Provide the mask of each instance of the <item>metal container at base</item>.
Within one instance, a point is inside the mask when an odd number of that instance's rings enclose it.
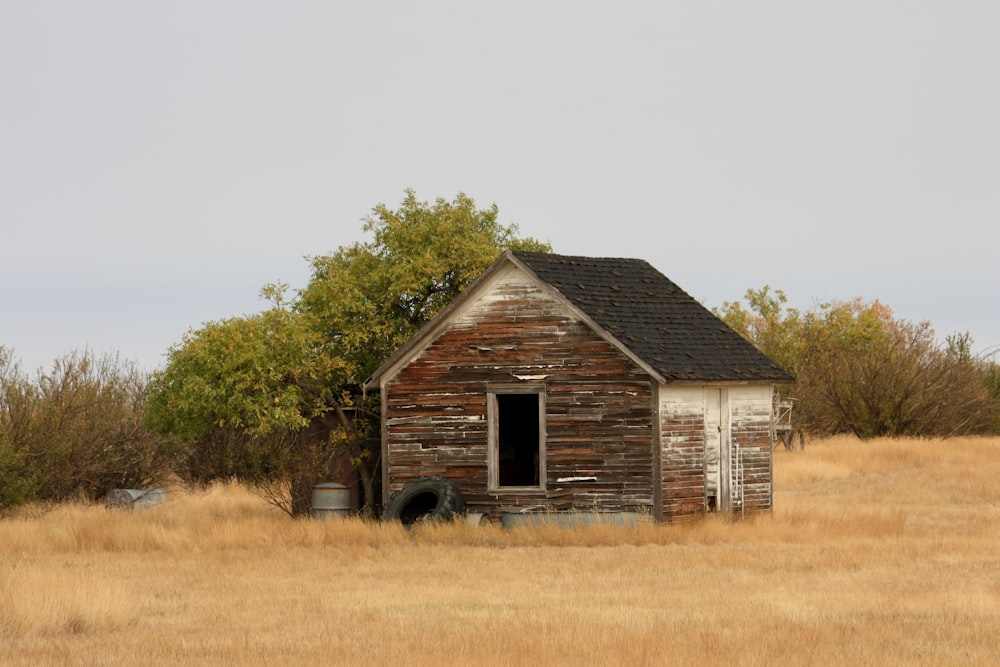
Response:
[[[109,507],[117,507],[131,509],[151,507],[163,503],[166,498],[166,491],[159,488],[152,489],[112,489],[105,498],[105,504]]]
[[[312,517],[322,519],[340,517],[346,517],[350,511],[350,490],[345,485],[333,482],[317,483],[313,488],[311,501]]]
[[[631,527],[636,526],[639,520],[638,514],[634,512],[590,512],[586,511],[516,512],[507,511],[501,513],[501,527],[510,528],[517,526],[551,525],[568,528],[577,528],[595,525],[607,525]]]

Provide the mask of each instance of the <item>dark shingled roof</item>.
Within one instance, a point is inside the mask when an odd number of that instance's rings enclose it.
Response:
[[[633,354],[658,372],[666,381],[792,381],[791,376],[646,261],[637,259],[576,257],[541,253],[513,252],[512,256],[540,278],[555,288],[573,304],[616,339]]]

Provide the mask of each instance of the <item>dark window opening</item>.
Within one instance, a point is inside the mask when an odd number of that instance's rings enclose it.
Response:
[[[539,430],[539,395],[534,393],[525,394],[496,394],[496,411],[498,480],[499,486],[539,486],[540,435]]]

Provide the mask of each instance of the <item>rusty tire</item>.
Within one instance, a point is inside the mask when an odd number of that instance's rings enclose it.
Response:
[[[423,521],[450,521],[457,515],[464,514],[466,507],[464,499],[453,482],[443,477],[425,477],[408,482],[404,487],[392,495],[383,514],[386,521],[399,521],[407,526]]]

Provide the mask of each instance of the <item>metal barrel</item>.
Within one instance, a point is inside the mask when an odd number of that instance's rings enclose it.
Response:
[[[311,501],[312,517],[322,519],[348,516],[350,509],[350,489],[343,484],[332,482],[317,483],[313,488]]]

